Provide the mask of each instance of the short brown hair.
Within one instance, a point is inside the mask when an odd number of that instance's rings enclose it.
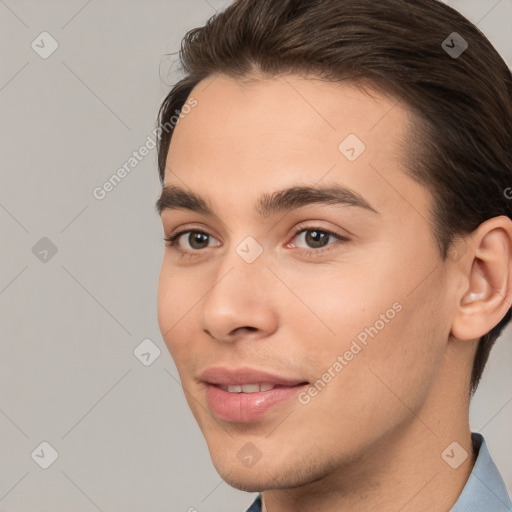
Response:
[[[487,219],[501,215],[511,216],[511,201],[506,192],[512,184],[512,75],[505,62],[479,29],[455,10],[436,0],[238,0],[206,22],[205,26],[189,31],[182,42],[180,59],[185,75],[172,89],[161,106],[158,119],[160,127],[165,127],[176,111],[180,112],[192,90],[200,81],[214,74],[221,73],[236,78],[248,77],[256,72],[264,76],[273,77],[289,73],[314,76],[333,82],[347,81],[376,88],[404,102],[415,114],[408,141],[407,172],[431,191],[434,200],[433,229],[443,261],[448,258],[453,239],[470,233]],[[477,388],[492,346],[511,317],[511,308],[497,325],[480,339],[473,366],[470,387],[471,396]],[[173,130],[163,130],[158,145],[158,162],[160,179],[163,184],[166,159]],[[452,48],[460,35],[469,46],[461,55],[450,55],[442,45],[444,40]]]

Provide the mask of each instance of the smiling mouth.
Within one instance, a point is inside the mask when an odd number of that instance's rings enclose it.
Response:
[[[237,423],[255,422],[265,418],[271,411],[277,414],[285,407],[292,407],[295,399],[310,383],[299,377],[284,374],[284,372],[276,371],[271,372],[267,370],[243,366],[236,368],[231,368],[223,366],[210,366],[198,376],[198,380],[203,384],[207,406],[213,415],[222,420]]]
[[[298,395],[309,385],[306,381],[301,383],[287,385],[267,383],[241,384],[228,385],[207,383],[205,391],[208,409],[219,419],[234,423],[250,423],[265,419],[271,412],[280,413],[283,407],[291,407],[297,400]]]

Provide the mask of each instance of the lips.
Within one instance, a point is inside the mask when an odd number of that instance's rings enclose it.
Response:
[[[299,394],[308,383],[302,379],[287,377],[259,370],[248,368],[231,369],[220,367],[211,367],[201,374],[200,379],[206,386],[206,398],[208,406],[212,413],[220,419],[233,422],[251,422],[260,419],[273,409],[288,402]]]

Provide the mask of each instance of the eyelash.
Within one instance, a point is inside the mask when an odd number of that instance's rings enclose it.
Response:
[[[178,246],[178,239],[183,235],[189,233],[199,233],[210,237],[213,236],[204,231],[197,229],[183,229],[163,239],[167,245],[179,253],[181,257],[187,257],[192,258],[200,255],[205,249],[193,250],[192,251],[180,249]],[[293,235],[292,239],[294,239],[301,233],[309,231],[317,231],[332,237],[336,238],[338,242],[347,242],[349,239],[330,230],[321,228],[316,226],[307,226],[300,224],[302,225],[297,226]],[[337,242],[318,249],[310,249],[298,248],[301,253],[310,256],[317,256],[333,250],[332,245],[339,245]]]

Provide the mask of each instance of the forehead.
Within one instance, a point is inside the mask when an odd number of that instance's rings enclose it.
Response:
[[[359,84],[327,82],[313,77],[308,78],[290,75],[267,79],[254,78],[241,80],[222,75],[214,75],[200,82],[191,93],[199,105],[176,126],[173,140],[179,139],[182,132],[194,131],[197,137],[207,136],[210,140],[213,134],[216,143],[229,141],[234,150],[241,141],[235,134],[246,135],[251,134],[257,142],[271,141],[275,143],[304,139],[313,141],[329,135],[327,143],[338,139],[349,133],[354,133],[371,142],[369,138],[387,136],[391,139],[400,131],[408,117],[408,113],[402,104],[392,97],[369,88],[363,89]],[[381,130],[376,129],[382,123]],[[247,146],[249,141],[244,137]]]
[[[269,79],[238,80],[224,75],[213,75],[196,86],[191,94],[198,105],[182,118],[176,127],[168,152],[165,184],[183,185],[204,195],[215,194],[233,198],[243,196],[248,199],[296,183],[313,185],[326,178],[365,194],[374,206],[390,200],[396,202],[398,196],[409,193],[408,187],[417,187],[416,193],[425,196],[427,191],[413,181],[404,171],[407,131],[411,116],[402,103],[375,90],[363,90],[355,84],[336,83],[290,75]]]

